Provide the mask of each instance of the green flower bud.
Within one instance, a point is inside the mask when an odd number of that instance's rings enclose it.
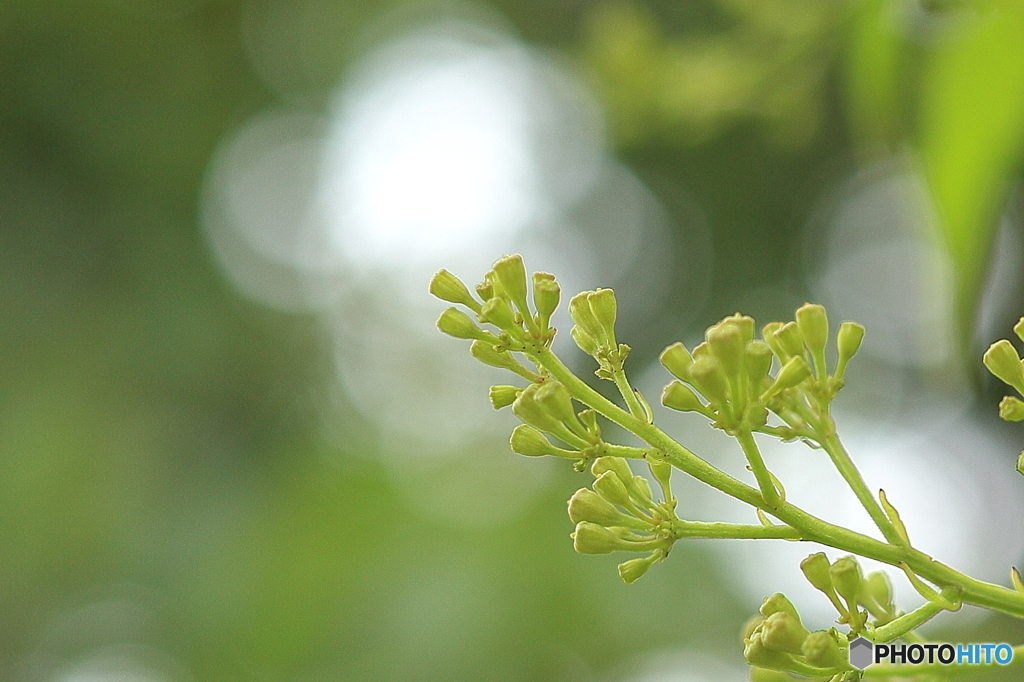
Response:
[[[676,342],[666,348],[659,357],[661,364],[674,376],[678,379],[685,380],[689,380],[688,370],[693,363],[693,358],[682,343]]]
[[[1024,394],[1024,368],[1015,348],[1008,340],[1002,339],[991,345],[984,355],[983,362],[990,372],[1005,383],[1015,388],[1019,392]]]
[[[574,431],[579,430],[579,423],[572,405],[571,397],[564,385],[551,378],[539,385],[535,395],[536,401],[556,419],[563,424],[570,425]]]
[[[770,322],[763,327],[762,332],[762,336],[765,341],[779,360],[784,363],[790,354],[786,352],[781,343],[776,337],[777,332],[784,324],[780,322]]]
[[[693,391],[688,387],[678,381],[674,381],[666,386],[662,395],[662,405],[678,411],[687,412],[691,411],[704,412],[706,408]]]
[[[589,303],[588,296],[591,292],[583,292],[570,299],[569,308],[570,315],[576,326],[585,334],[595,341],[597,346],[610,347],[605,337],[603,328],[594,315]]]
[[[822,305],[806,303],[797,310],[795,315],[798,328],[803,341],[814,356],[824,353],[828,338],[828,323],[825,309]]]
[[[781,612],[788,613],[799,621],[800,618],[795,606],[782,593],[776,593],[765,599],[759,610],[760,614],[765,617],[771,616],[772,614]]]
[[[494,409],[501,409],[510,405],[515,401],[522,389],[516,386],[506,385],[496,385],[490,387],[489,394],[490,401]]]
[[[876,612],[875,615],[894,615],[895,610],[893,602],[893,590],[891,582],[887,574],[882,571],[876,571],[865,576],[860,595],[861,604]]]
[[[670,489],[671,478],[673,467],[666,461],[649,457],[647,460],[651,473],[658,482],[662,489],[666,491]]]
[[[512,404],[512,412],[524,422],[544,432],[552,433],[558,430],[561,422],[557,419],[542,405],[536,399],[538,384],[531,384],[522,390],[517,398]]]
[[[505,293],[515,304],[525,317],[531,316],[527,303],[527,282],[525,265],[521,256],[516,254],[510,256],[506,256],[494,263],[493,271],[498,282]]]
[[[1016,469],[1020,474],[1024,475],[1024,451],[1022,451],[1018,458],[1017,462]]]
[[[800,563],[800,568],[809,582],[817,589],[828,594],[834,594],[830,569],[831,564],[825,554],[819,552],[809,556]]]
[[[862,343],[865,333],[865,328],[861,325],[854,322],[846,321],[841,324],[837,335],[838,367],[844,367],[848,362],[858,351]]]
[[[753,636],[754,632],[759,632],[761,625],[765,619],[759,615],[755,615],[748,619],[741,628],[741,642],[744,642]]]
[[[804,626],[800,623],[799,619],[784,611],[780,611],[769,615],[761,626],[761,637],[766,647],[774,650],[794,654],[801,654],[803,644],[809,633]]]
[[[698,359],[702,357],[708,357],[712,355],[710,348],[706,341],[700,343],[694,348],[692,352],[692,356],[694,360]]]
[[[610,289],[598,289],[587,294],[588,302],[594,317],[601,328],[603,336],[597,337],[604,340],[609,348],[614,348],[616,344],[614,331],[617,312],[617,306],[614,291]]]
[[[568,500],[568,511],[570,519],[577,524],[584,521],[607,527],[622,526],[649,530],[648,526],[638,519],[626,515],[596,492],[586,488],[581,488]]]
[[[446,334],[459,339],[475,339],[490,343],[496,343],[497,339],[480,329],[469,316],[454,307],[450,307],[444,311],[438,319],[437,324],[438,329]]]
[[[578,326],[574,326],[569,332],[579,348],[589,355],[595,356],[598,350],[598,346],[597,341]]]
[[[835,630],[810,632],[803,642],[801,652],[811,665],[822,668],[844,670],[849,668],[847,648],[840,645]]]
[[[810,369],[801,355],[791,356],[778,373],[773,383],[767,392],[768,396],[774,395],[784,390],[795,387],[812,375]]]
[[[533,275],[533,289],[534,303],[542,327],[548,327],[551,316],[557,308],[560,298],[560,286],[553,275],[536,271]]]
[[[429,292],[436,297],[447,302],[465,305],[478,314],[481,309],[481,304],[473,297],[464,283],[457,277],[443,268],[435,274],[429,285]]]
[[[729,389],[725,371],[721,362],[715,357],[711,356],[697,357],[690,369],[691,383],[710,401],[719,405],[724,405],[728,400],[728,393]]]
[[[591,467],[591,472],[596,478],[607,471],[612,471],[624,482],[633,480],[633,472],[624,458],[608,456],[604,456],[595,459]]]
[[[601,430],[597,422],[597,413],[592,409],[584,409],[577,415],[587,434],[596,440],[600,438],[601,434]]]
[[[646,573],[649,569],[661,556],[659,552],[655,552],[647,557],[636,558],[622,563],[618,565],[618,572],[623,581],[627,584],[631,584],[635,582]]]
[[[650,506],[653,502],[653,496],[649,481],[644,476],[634,476],[632,494],[634,499],[642,506]]]
[[[498,351],[494,344],[478,340],[474,340],[470,348],[471,355],[484,364],[495,367],[509,370],[531,380],[537,379],[537,375],[530,371],[514,358],[509,351]]]
[[[727,377],[733,378],[737,376],[744,362],[744,353],[745,345],[739,325],[727,318],[711,327],[706,331],[707,343],[713,355],[719,359]]]
[[[1024,317],[1021,317],[1015,325],[1014,324],[1013,331],[1018,337],[1022,341],[1024,341]]]
[[[597,477],[592,485],[595,492],[610,503],[625,507],[629,507],[632,503],[629,493],[622,479],[615,472],[607,471]]]
[[[772,649],[766,645],[762,639],[760,631],[756,631],[745,643],[744,657],[748,664],[756,667],[784,671],[789,669],[794,661],[792,655]]]
[[[644,551],[655,548],[658,541],[655,537],[642,540],[636,535],[637,540],[627,540],[622,534],[630,535],[627,531],[617,531],[586,521],[581,521],[576,526],[575,531],[572,535],[574,542],[574,548],[578,553],[591,554],[605,554],[615,551]]]
[[[475,289],[482,300],[486,302],[492,298],[494,294],[493,277],[493,273],[489,272],[485,277],[484,281],[476,286]]]
[[[502,330],[507,331],[517,330],[522,327],[516,322],[515,314],[507,300],[501,297],[493,297],[483,305],[480,315],[481,322],[492,324]]]
[[[773,355],[771,348],[763,341],[759,340],[755,340],[747,343],[745,350],[745,367],[748,375],[756,387],[760,383],[761,379],[767,377],[772,365]]]
[[[755,322],[753,318],[739,313],[734,313],[736,314],[724,319],[735,325],[740,329],[744,345],[753,340],[755,328]]]
[[[796,322],[788,322],[775,331],[774,337],[780,345],[787,359],[791,356],[803,354],[804,345],[804,341]]]
[[[999,405],[999,417],[1005,421],[1016,422],[1024,420],[1024,402],[1013,396],[1005,396],[1001,401]]]
[[[832,564],[829,570],[832,585],[837,593],[850,605],[851,609],[855,608],[861,588],[863,578],[859,564],[853,556],[843,556]]]
[[[551,444],[541,431],[526,424],[520,424],[513,430],[510,441],[511,448],[515,453],[526,456],[556,456],[573,458],[579,456],[579,453],[558,448]]]

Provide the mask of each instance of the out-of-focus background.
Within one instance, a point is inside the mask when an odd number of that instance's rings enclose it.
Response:
[[[523,252],[529,267],[557,273],[566,295],[595,286],[616,287],[633,377],[654,403],[665,380],[655,356],[670,341],[697,342],[705,326],[738,310],[764,321],[788,318],[805,299],[826,303],[833,317],[866,323],[869,335],[836,408],[841,428],[872,487],[885,486],[921,548],[980,577],[1007,583],[1009,567],[1024,558],[1024,482],[1012,469],[1024,435],[993,417],[1001,389],[981,377],[979,351],[1023,314],[1020,165],[1024,146],[1024,11],[1016,2],[725,0],[411,2],[395,0],[192,0],[134,2],[3,0],[0,14],[0,679],[21,681],[386,680],[617,682],[746,680],[737,632],[765,595],[781,589],[794,597],[812,628],[830,624],[827,603],[801,584],[797,563],[813,547],[747,542],[678,544],[670,559],[632,587],[617,579],[614,557],[577,556],[572,552],[564,500],[591,479],[560,463],[515,457],[506,446],[513,419],[488,407],[487,386],[501,380],[432,326],[442,305],[425,294],[430,274],[444,266],[474,284],[503,253]],[[769,460],[796,502],[866,531],[870,526],[815,451],[766,444]],[[700,422],[658,412],[664,427],[705,457],[742,476],[738,451]],[[1023,641],[1020,624],[968,611],[931,632],[957,641]],[[748,518],[682,479],[680,513],[695,519]],[[565,317],[560,349],[584,376],[592,370],[568,340]],[[906,606],[916,598],[897,577]]]

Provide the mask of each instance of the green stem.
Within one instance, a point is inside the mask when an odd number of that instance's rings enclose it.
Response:
[[[747,430],[738,432],[735,437],[740,444],[760,489],[762,496],[769,506],[774,509],[780,501],[780,497],[754,438],[751,432]]]
[[[774,509],[767,504],[758,490],[726,474],[688,450],[654,425],[635,417],[607,399],[573,374],[549,349],[540,349],[535,356],[537,361],[569,390],[575,398],[662,452],[673,466],[716,489],[741,501],[770,513],[787,525],[800,531],[804,539],[895,566],[904,561],[918,575],[941,587],[954,586],[962,589],[961,601],[994,610],[1024,619],[1024,593],[971,578],[937,561],[920,551],[904,545],[890,544],[827,522],[810,514],[788,502],[780,501]]]
[[[820,445],[829,455],[834,465],[855,494],[867,512],[888,542],[895,545],[903,545],[907,544],[871,492],[852,459],[839,440],[835,432],[834,425],[830,415],[826,415],[825,422],[827,426],[819,441]]]
[[[904,636],[909,632],[917,628],[942,611],[943,607],[930,601],[911,612],[903,615],[884,625],[874,629],[871,639],[876,643],[886,643]]]
[[[612,373],[615,384],[623,398],[631,414],[635,417],[646,421],[647,416],[633,390],[629,383],[625,373],[623,369],[620,367]]]
[[[802,539],[801,533],[797,529],[781,525],[771,526],[738,524],[715,522],[700,522],[677,520],[673,524],[673,530],[676,538],[718,538],[741,539],[775,539],[798,540]]]

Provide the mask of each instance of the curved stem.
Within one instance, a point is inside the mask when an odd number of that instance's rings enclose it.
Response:
[[[718,538],[741,539],[773,539],[802,540],[802,534],[796,529],[786,526],[779,525],[775,526],[750,525],[714,522],[700,522],[677,520],[673,522],[673,530],[676,538]]]
[[[754,438],[750,431],[741,431],[734,436],[741,446],[752,471],[756,479],[763,498],[773,508],[779,504],[780,497]]]
[[[758,490],[726,474],[681,445],[654,425],[635,417],[610,401],[573,374],[549,349],[540,349],[535,355],[537,361],[569,390],[575,398],[664,453],[666,460],[680,470],[734,498],[770,513],[789,526],[799,530],[804,540],[808,540],[895,566],[904,561],[917,574],[940,587],[952,586],[960,588],[962,601],[1024,619],[1024,593],[975,579],[946,566],[920,551],[904,545],[890,544],[827,522],[786,501],[781,501],[774,507],[769,506]]]

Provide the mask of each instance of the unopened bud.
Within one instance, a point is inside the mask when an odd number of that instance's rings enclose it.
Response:
[[[712,352],[720,361],[726,375],[731,378],[736,377],[744,362],[744,351],[745,345],[740,327],[728,318],[708,328],[706,335],[707,342]]]
[[[535,399],[547,412],[560,422],[575,427],[579,424],[572,405],[571,396],[563,384],[550,378],[536,389]]]
[[[662,488],[667,491],[670,488],[671,478],[673,467],[666,460],[649,457],[647,459],[648,465],[652,474]]]
[[[1024,451],[1022,451],[1018,458],[1017,462],[1016,469],[1020,474],[1024,475]]]
[[[822,305],[806,303],[797,310],[795,315],[798,328],[804,342],[814,356],[824,353],[828,338],[828,323],[825,309]]]
[[[474,340],[470,348],[470,352],[472,356],[481,362],[487,365],[503,369],[507,369],[521,375],[536,377],[512,356],[508,350],[498,351],[494,344],[478,340]]]
[[[759,382],[768,375],[772,365],[773,355],[771,348],[763,341],[759,340],[755,340],[747,343],[745,350],[745,364],[747,373],[756,388]]]
[[[673,381],[665,387],[662,396],[662,405],[678,411],[687,412],[692,411],[703,412],[706,408],[695,393],[687,386],[677,381]]]
[[[559,429],[560,423],[545,407],[538,403],[536,396],[538,384],[531,384],[522,390],[512,405],[512,412],[524,422],[543,432],[551,433]]]
[[[515,453],[526,456],[575,456],[577,453],[560,449],[551,444],[542,432],[526,424],[521,424],[513,430],[510,441],[511,447]]]
[[[738,313],[724,319],[739,327],[744,344],[748,343],[753,340],[755,328],[755,322],[752,317]]]
[[[465,305],[475,312],[480,312],[481,305],[471,294],[465,284],[457,277],[443,268],[435,274],[430,283],[429,290],[431,294],[442,300],[452,303]]]
[[[832,584],[837,593],[853,608],[856,604],[860,592],[863,579],[859,564],[853,556],[843,556],[832,564],[829,570]]]
[[[618,572],[623,581],[627,584],[631,584],[643,576],[658,559],[660,556],[660,552],[655,552],[647,557],[636,558],[622,563],[618,565]]]
[[[800,563],[800,568],[809,582],[817,589],[827,594],[834,593],[832,582],[832,578],[829,570],[831,565],[826,555],[819,552],[809,556]]]
[[[721,363],[716,357],[710,356],[696,358],[690,369],[692,384],[709,400],[720,405],[727,402],[729,389],[726,375]]]
[[[1013,396],[1005,396],[999,404],[999,417],[1005,421],[1016,422],[1024,420],[1024,402]]]
[[[505,293],[516,305],[525,317],[530,315],[527,303],[527,288],[526,269],[521,255],[506,256],[494,263],[493,270],[496,279]]]
[[[803,642],[801,653],[811,665],[822,668],[835,669],[848,669],[848,654],[845,647],[841,647],[834,631],[822,631],[810,632]]]
[[[594,317],[601,327],[603,335],[601,338],[606,342],[609,348],[614,348],[616,344],[614,331],[617,313],[617,305],[614,291],[610,289],[597,289],[586,296]]]
[[[596,346],[609,347],[603,333],[603,328],[594,315],[589,303],[588,296],[591,292],[583,292],[570,299],[569,312],[576,326],[584,334],[592,339]]]
[[[502,297],[494,296],[483,305],[480,316],[481,321],[492,324],[502,330],[510,331],[514,329],[519,329],[520,325],[516,323],[515,315],[508,301]]]
[[[651,487],[649,482],[644,476],[633,476],[633,488],[632,490],[634,499],[643,506],[647,506],[653,503],[653,496]]]
[[[799,619],[784,611],[779,611],[768,616],[762,625],[761,632],[761,638],[765,645],[774,650],[794,654],[800,654],[802,646],[809,633],[800,622]]]
[[[780,345],[787,358],[791,356],[803,354],[804,343],[803,338],[796,322],[789,322],[784,324],[775,332],[774,337]]]
[[[476,286],[475,289],[482,300],[486,302],[492,298],[494,294],[493,273],[489,272],[485,277],[484,281]]]
[[[1018,337],[1022,341],[1024,341],[1024,317],[1021,317],[1015,325],[1014,324],[1013,331]]]
[[[662,365],[674,376],[678,379],[685,380],[689,380],[688,370],[693,363],[693,358],[682,343],[676,342],[666,348],[661,354],[659,358]]]
[[[893,614],[894,610],[893,599],[893,590],[891,582],[887,574],[883,571],[876,571],[865,576],[860,596],[862,601],[871,601],[870,605],[883,614]]]
[[[570,330],[570,334],[579,348],[589,355],[594,356],[598,350],[598,343],[593,337],[588,334],[579,326],[575,326]]]
[[[560,288],[554,276],[548,273],[536,272],[533,276],[533,289],[534,303],[543,328],[547,327],[551,316],[557,308],[560,298]]]
[[[494,409],[501,409],[510,405],[515,401],[522,389],[516,386],[506,385],[496,385],[490,387],[489,394],[489,399]]]
[[[493,338],[477,326],[469,316],[454,307],[450,307],[444,311],[438,319],[437,324],[438,329],[446,334],[459,339],[477,339],[486,342]],[[494,339],[491,343],[497,341]]]
[[[632,504],[628,491],[624,483],[615,472],[608,471],[603,473],[594,480],[593,487],[594,491],[610,503],[626,507]]]
[[[794,661],[790,654],[770,649],[763,641],[759,630],[746,640],[744,650],[744,658],[750,665],[762,668],[784,671],[789,669]]]
[[[585,521],[581,521],[576,526],[575,531],[572,535],[574,542],[574,548],[578,553],[591,554],[605,554],[615,551],[643,551],[654,548],[656,539],[652,538],[646,542],[626,540],[620,533],[605,527]],[[629,533],[620,529],[624,533]]]
[[[782,346],[780,341],[776,338],[776,334],[783,325],[783,323],[777,321],[766,324],[762,330],[762,336],[764,340],[769,346],[774,354],[779,358],[780,362],[784,362],[790,355]]]
[[[858,351],[862,343],[865,333],[865,328],[861,325],[854,322],[846,321],[841,324],[837,336],[837,342],[838,360],[839,366],[845,366],[848,362]]]
[[[1024,368],[1015,348],[1008,340],[1002,339],[990,346],[983,357],[983,362],[990,372],[1005,383],[1017,389],[1020,393],[1024,394]]]
[[[597,477],[607,471],[612,471],[624,482],[632,479],[633,475],[632,471],[627,462],[624,458],[609,456],[604,456],[595,459],[591,467],[592,474]]]
[[[776,593],[764,600],[759,610],[761,616],[768,617],[774,613],[783,612],[787,613],[799,620],[799,615],[795,607],[790,600],[780,593]]]
[[[769,391],[770,394],[775,394],[784,390],[795,387],[801,383],[811,375],[810,369],[802,356],[798,355],[789,358],[785,365],[779,371]]]
[[[600,495],[592,490],[585,488],[581,488],[568,500],[568,514],[573,523],[579,523],[585,521],[606,527],[621,526],[644,528],[645,524],[638,519],[626,515]]]

